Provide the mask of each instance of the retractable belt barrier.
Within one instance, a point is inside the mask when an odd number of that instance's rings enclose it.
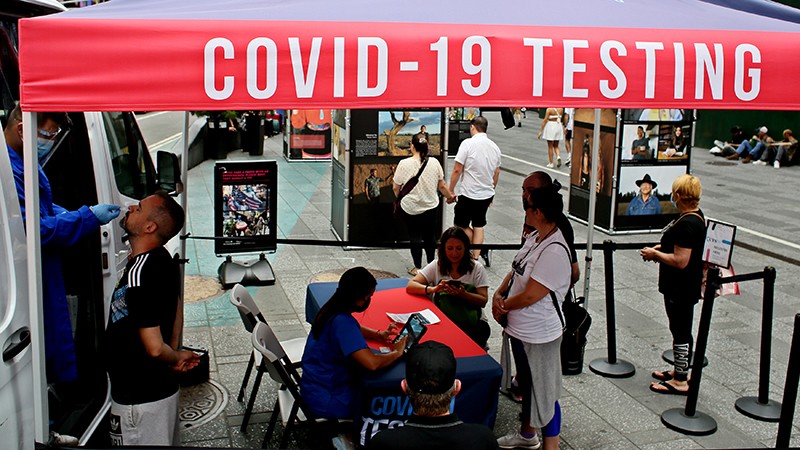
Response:
[[[781,418],[781,404],[769,399],[769,381],[771,357],[771,343],[774,303],[774,288],[776,277],[775,268],[767,266],[762,271],[721,278],[718,267],[708,269],[704,299],[695,349],[690,363],[692,371],[686,405],[684,409],[673,409],[665,411],[662,415],[662,422],[669,428],[691,435],[705,435],[714,433],[717,428],[716,421],[709,416],[696,410],[703,367],[708,364],[705,356],[712,312],[717,289],[723,284],[764,279],[762,314],[760,363],[757,397],[741,397],[735,403],[735,407],[740,413],[758,420],[776,422]],[[619,378],[633,376],[636,368],[627,361],[617,359],[616,350],[616,336],[613,255],[616,250],[639,249],[646,246],[651,247],[658,244],[652,243],[618,243],[608,240],[603,243],[605,269],[608,358],[597,358],[588,365],[593,372],[602,376]],[[663,358],[672,363],[666,351]]]

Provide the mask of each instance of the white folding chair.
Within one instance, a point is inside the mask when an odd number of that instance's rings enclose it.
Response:
[[[266,322],[260,322],[255,325],[252,336],[253,348],[262,355],[261,364],[262,368],[257,373],[255,382],[247,410],[251,411],[263,373],[267,372],[270,376],[279,386],[276,400],[265,437],[262,443],[262,448],[267,448],[268,443],[272,436],[279,414],[284,428],[279,448],[286,448],[291,430],[296,424],[324,422],[314,418],[301,398],[299,388],[300,376],[295,368],[291,363],[281,344],[270,327]],[[247,411],[244,420],[249,418]]]
[[[245,328],[248,332],[252,333],[255,325],[259,322],[266,323],[266,321],[252,297],[244,286],[237,284],[229,291],[229,300],[236,307]],[[302,357],[306,340],[305,338],[295,338],[280,342],[293,366],[299,367]],[[248,383],[253,367],[261,367],[260,362],[261,354],[253,349],[250,356],[237,399],[239,402],[243,401],[246,387]],[[246,428],[248,421],[244,420],[241,427],[243,432]],[[245,417],[249,419],[249,408],[245,413]],[[255,366],[258,359],[259,365]]]

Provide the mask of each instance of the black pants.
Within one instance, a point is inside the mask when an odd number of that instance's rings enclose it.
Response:
[[[692,333],[693,317],[695,302],[682,297],[664,295],[665,308],[669,323],[669,328],[673,338],[673,347],[675,371],[675,379],[679,381],[684,381],[688,378],[689,360],[692,351],[693,339]]]
[[[422,268],[422,251],[424,247],[428,264],[435,259],[436,241],[435,225],[436,223],[436,207],[417,215],[410,215],[404,212],[403,217],[407,227],[411,248],[410,250],[415,268]]]

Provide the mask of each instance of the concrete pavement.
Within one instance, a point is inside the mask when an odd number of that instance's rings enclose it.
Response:
[[[659,419],[665,409],[684,406],[685,398],[649,392],[650,371],[666,368],[660,353],[671,345],[661,298],[657,291],[657,266],[643,263],[635,251],[617,251],[614,262],[618,357],[636,365],[636,375],[625,379],[604,378],[589,372],[564,378],[562,448],[724,448],[774,446],[778,424],[754,421],[733,410],[737,397],[757,394],[762,283],[741,283],[742,295],[722,298],[716,301],[707,355],[710,363],[703,373],[698,409],[715,417],[720,430],[706,437],[687,436],[667,429]],[[769,399],[781,401],[794,315],[800,311],[800,269],[797,258],[800,209],[795,190],[798,168],[777,169],[727,162],[697,147],[692,157],[692,172],[700,177],[705,191],[700,205],[708,216],[739,225],[734,261],[737,273],[758,271],[769,265],[777,269]],[[224,293],[186,304],[185,342],[210,348],[213,386],[185,394],[183,445],[218,447],[259,447],[274,400],[275,386],[265,378],[257,398],[254,414],[246,433],[239,432],[244,406],[235,399],[252,346],[237,314]],[[408,250],[345,250],[335,247],[280,246],[270,258],[278,280],[275,286],[248,288],[281,339],[305,336],[309,328],[304,319],[305,286],[315,275],[360,265],[404,276],[411,259]],[[279,237],[306,239],[334,239],[330,227],[331,189],[330,163],[287,163],[281,155],[281,139],[266,139],[264,157],[279,161],[278,212]],[[489,113],[489,134],[504,151],[503,170],[486,231],[486,243],[518,243],[522,220],[520,189],[523,174],[544,168],[547,161],[545,142],[534,138],[540,120],[526,119],[521,127],[503,131],[498,113]],[[212,236],[213,161],[208,161],[189,171],[188,230],[196,236]],[[589,306],[593,319],[584,363],[606,355],[606,330],[603,256],[595,250],[591,273]],[[212,241],[189,240],[187,273],[205,281],[214,277],[222,259],[214,256]],[[499,437],[517,426],[518,405],[501,396],[495,434]],[[490,273],[490,286],[497,286],[509,268],[514,251],[495,251]],[[658,234],[608,236],[596,231],[594,241],[657,242]],[[493,322],[489,353],[499,360],[500,327]],[[308,448],[311,444],[306,433],[299,432],[290,440],[290,448]],[[586,242],[587,227],[574,222],[577,242]],[[567,186],[566,170],[549,170]],[[795,424],[792,443],[800,446],[800,430]],[[228,159],[249,158],[245,152],[232,152]],[[452,223],[452,208],[447,208],[445,224]],[[695,328],[701,312],[695,309]],[[793,423],[800,423],[800,412]]]

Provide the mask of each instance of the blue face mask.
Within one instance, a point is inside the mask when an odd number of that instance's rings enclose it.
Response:
[[[670,199],[671,202],[674,207],[677,208],[677,204],[674,198],[674,193],[672,193]]]
[[[53,147],[55,141],[51,139],[46,139],[39,137],[41,138],[37,138],[37,148],[38,158],[40,162],[45,158],[47,154],[49,154]]]

